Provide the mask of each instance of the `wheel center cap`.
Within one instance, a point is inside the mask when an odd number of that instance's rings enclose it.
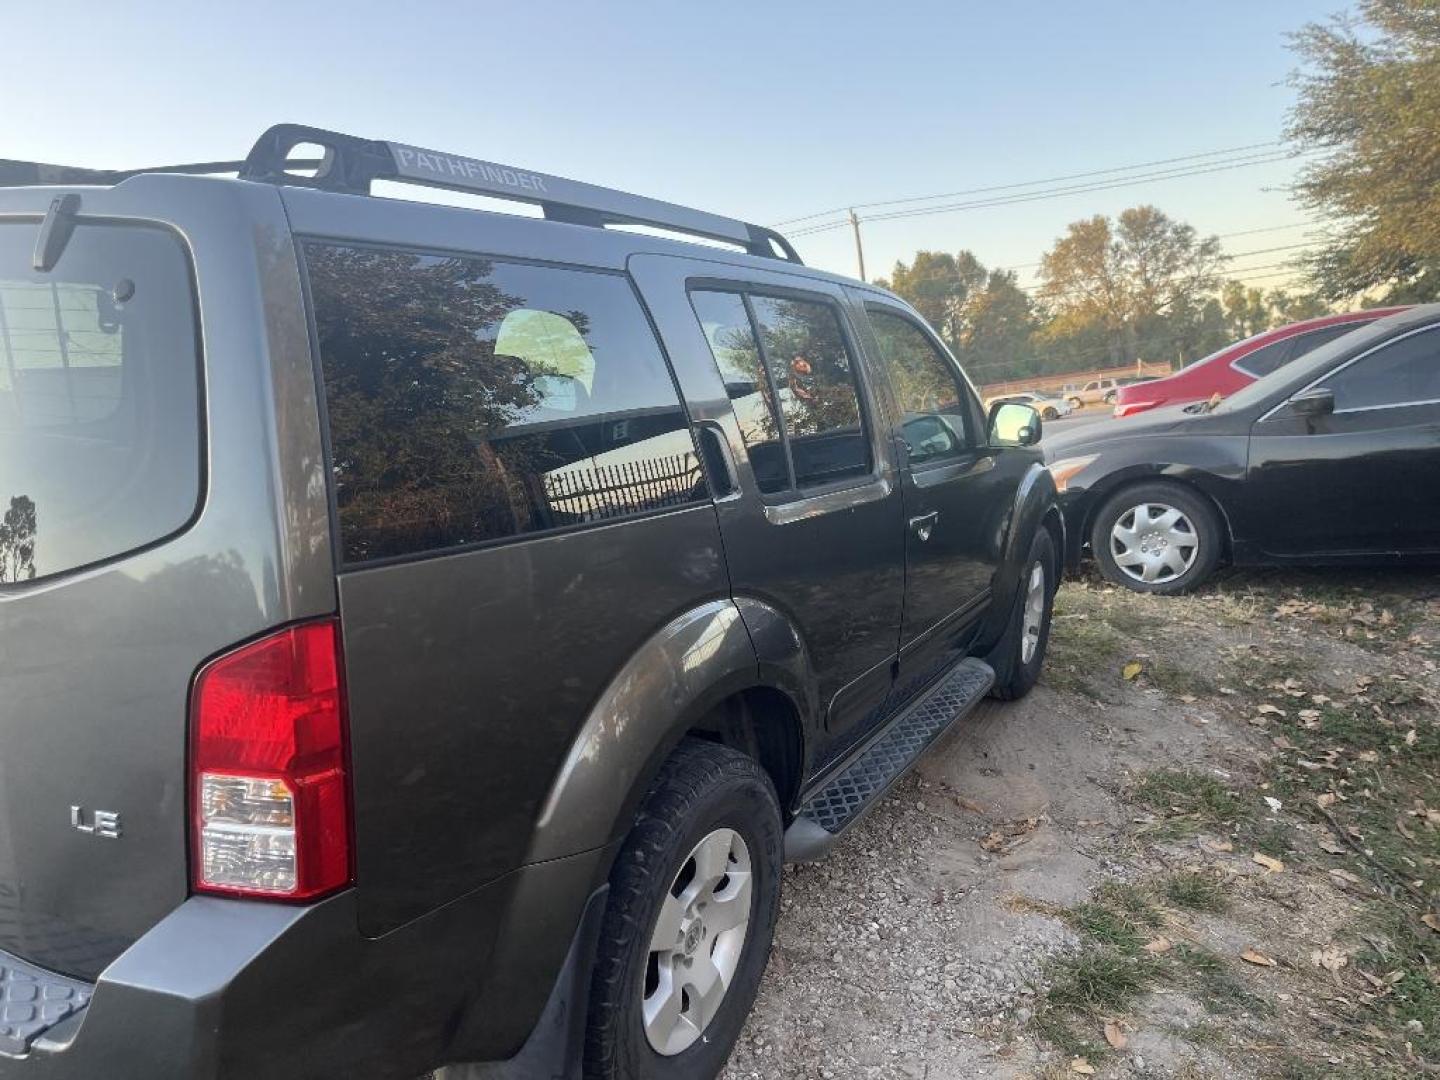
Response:
[[[697,918],[683,933],[681,944],[682,949],[686,956],[693,955],[699,946],[703,936],[703,927]]]
[[[1157,555],[1163,552],[1168,546],[1168,541],[1164,536],[1154,533],[1147,533],[1140,541],[1140,550],[1147,555]]]

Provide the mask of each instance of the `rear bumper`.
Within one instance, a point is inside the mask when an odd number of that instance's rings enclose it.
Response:
[[[604,892],[593,887],[605,853],[598,851],[525,868],[377,939],[359,936],[353,890],[305,908],[198,896],[189,899],[118,958],[97,981],[87,1008],[38,1037],[22,1055],[0,1053],[0,1078],[84,1080],[185,1080],[227,1077],[416,1077],[445,1062],[508,1061],[485,1072],[496,1079],[538,1075],[534,1061],[544,1059],[545,1075],[567,1076],[578,1049],[591,949],[576,944],[598,925]]]

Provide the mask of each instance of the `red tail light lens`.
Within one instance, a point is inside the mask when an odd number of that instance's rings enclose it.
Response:
[[[218,658],[200,670],[193,689],[191,775],[193,886],[197,891],[298,900],[310,900],[351,883],[350,797],[346,763],[346,726],[340,669],[338,621],[330,619],[287,628]]]

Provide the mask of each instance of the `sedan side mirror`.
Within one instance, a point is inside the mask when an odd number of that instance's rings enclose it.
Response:
[[[1039,413],[1029,405],[1012,402],[998,402],[990,409],[988,419],[988,443],[993,446],[1031,446],[1039,443],[1042,433],[1042,422]]]
[[[1311,418],[1334,413],[1335,401],[1333,390],[1321,387],[1314,387],[1297,394],[1289,399],[1288,403],[1292,412],[1296,415]]]

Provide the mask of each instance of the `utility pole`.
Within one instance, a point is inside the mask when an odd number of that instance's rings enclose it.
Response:
[[[858,266],[858,276],[861,281],[866,280],[865,275],[864,257],[860,229],[860,220],[852,207],[849,211],[849,219],[854,232]]]

